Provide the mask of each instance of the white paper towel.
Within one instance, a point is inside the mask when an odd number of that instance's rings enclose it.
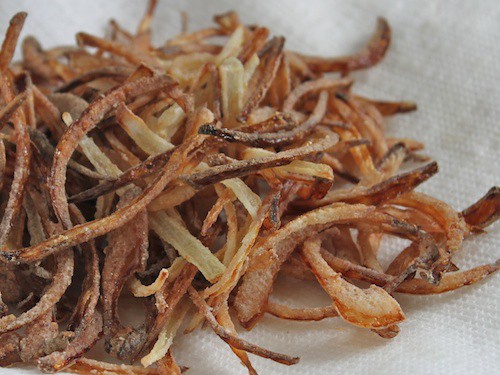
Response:
[[[356,74],[355,91],[375,98],[414,100],[420,105],[418,112],[389,119],[389,130],[393,135],[418,139],[427,145],[427,152],[439,162],[441,172],[419,189],[447,201],[459,210],[476,201],[492,186],[499,183],[500,137],[500,5],[499,1],[323,1],[319,0],[293,1],[250,0],[238,1],[161,1],[154,21],[155,41],[159,43],[180,30],[180,10],[189,11],[191,29],[210,25],[212,14],[234,9],[238,11],[245,22],[267,25],[273,33],[286,36],[287,48],[320,55],[338,55],[357,51],[372,33],[378,14],[386,17],[393,28],[393,43],[384,61],[376,67]],[[268,316],[251,332],[242,332],[243,337],[274,350],[301,356],[300,364],[289,367],[251,356],[260,374],[472,374],[500,374],[500,341],[499,296],[500,278],[497,274],[485,282],[440,296],[397,296],[407,316],[399,335],[394,340],[384,340],[370,332],[350,326],[337,319],[308,323],[282,321]],[[74,34],[80,30],[102,35],[109,17],[115,18],[125,27],[134,30],[145,7],[143,1],[73,1],[0,0],[0,35],[4,33],[11,15],[22,9],[29,12],[23,35],[36,34],[44,46],[74,43]],[[173,348],[180,364],[190,367],[189,374],[246,374],[225,344],[206,329],[184,337]],[[498,225],[488,233],[467,241],[456,257],[457,264],[463,269],[500,258]],[[299,304],[322,305],[328,303],[328,297],[313,283],[305,285],[287,279],[278,281],[274,298]],[[21,374],[26,370],[0,368],[0,374]],[[388,243],[385,257],[389,259],[394,243]]]

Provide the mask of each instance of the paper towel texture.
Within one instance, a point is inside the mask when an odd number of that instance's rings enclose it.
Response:
[[[191,29],[208,26],[213,14],[233,9],[238,11],[245,22],[268,26],[274,34],[287,37],[287,48],[313,54],[338,55],[354,52],[363,45],[374,29],[377,15],[386,16],[393,30],[393,42],[385,60],[376,67],[356,74],[355,92],[379,99],[405,99],[418,102],[419,109],[416,113],[396,116],[389,120],[388,131],[396,136],[418,139],[426,144],[428,153],[439,162],[441,172],[418,189],[451,203],[456,209],[462,209],[477,200],[492,186],[500,183],[500,1],[323,1],[319,0],[293,1],[207,1],[161,1],[154,22],[155,42],[160,43],[180,30],[180,10],[189,11]],[[242,332],[243,337],[274,350],[301,356],[299,365],[288,367],[252,356],[255,367],[262,374],[472,374],[500,374],[500,277],[495,275],[485,282],[440,296],[397,296],[407,316],[399,334],[394,340],[384,340],[370,332],[350,326],[337,319],[308,323],[283,321],[267,316],[252,332]],[[73,1],[0,0],[0,35],[4,35],[10,16],[23,9],[29,13],[23,35],[36,34],[44,47],[74,43],[74,34],[79,31],[102,34],[110,17],[133,31],[146,6],[144,1]],[[245,370],[226,345],[208,329],[180,338],[173,348],[180,364],[190,367],[189,374],[246,374]],[[463,269],[500,258],[500,225],[495,225],[488,233],[466,241],[455,262]],[[277,284],[273,298],[299,305],[325,305],[329,299],[315,283],[306,284],[283,278]],[[385,260],[394,255],[391,251],[397,244],[386,242],[382,252]],[[22,374],[36,371],[16,369],[0,369],[0,374]]]

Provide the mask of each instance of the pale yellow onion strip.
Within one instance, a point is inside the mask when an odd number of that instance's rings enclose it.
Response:
[[[169,208],[171,209],[165,210],[165,213],[174,220],[181,226],[187,228],[187,227],[180,213],[174,208]]]
[[[197,192],[195,189],[190,186],[186,185],[180,186],[176,185],[171,188],[168,188],[163,192],[148,205],[148,211],[152,212],[159,211],[175,207],[192,198]]]
[[[92,139],[86,136],[79,144],[82,151],[91,163],[99,173],[115,178],[119,177],[122,172],[100,149],[95,143]]]
[[[172,149],[174,145],[156,134],[145,124],[143,120],[127,108],[125,104],[121,103],[116,112],[116,118],[119,124],[142,150],[151,155],[159,154]]]
[[[170,317],[162,328],[159,334],[156,342],[150,352],[140,360],[141,364],[145,367],[148,367],[165,356],[172,344],[178,330],[183,321],[186,314],[189,309],[189,305],[186,299],[178,303]]]
[[[105,175],[116,178],[123,173],[94,142],[92,138],[88,136],[84,136],[79,145],[83,153],[98,172]],[[97,200],[97,208],[95,216],[97,218],[102,218],[104,213],[102,210],[105,206],[106,201],[112,201],[114,194],[107,196],[99,197]],[[67,112],[63,112],[62,115],[63,122],[69,127],[73,121],[71,114]],[[123,195],[127,190],[134,189],[134,185],[121,188],[116,191],[119,196]]]
[[[202,313],[198,312],[200,311],[195,311],[192,316],[190,320],[186,325],[184,329],[184,334],[186,335],[194,331],[204,322],[205,318]],[[216,303],[216,297],[211,296],[207,298],[207,304],[210,306],[214,306],[214,303]]]
[[[276,109],[272,107],[268,106],[262,106],[256,108],[252,110],[248,117],[246,121],[247,125],[255,125],[260,123],[276,115]]]
[[[170,142],[171,137],[175,134],[186,118],[185,114],[181,107],[176,103],[174,103],[161,114],[158,118],[156,122],[155,127],[151,129]]]
[[[120,157],[120,158],[130,166],[136,166],[141,163],[141,159],[136,156],[130,149],[130,148],[124,145],[113,132],[107,131],[104,135],[106,139],[111,146],[111,147]],[[147,182],[151,182],[147,179],[150,177],[146,177],[145,180]]]
[[[294,160],[288,165],[284,167],[277,167],[276,175],[286,178],[288,173],[324,178],[324,179],[333,180],[334,178],[333,171],[331,167],[325,164],[316,163],[300,160]]]
[[[252,191],[240,178],[234,178],[221,181],[221,184],[232,190],[237,198],[243,205],[254,219],[255,215],[256,217],[257,212],[261,206],[262,202],[259,196]],[[209,168],[207,164],[202,162],[196,167],[196,171],[203,171]]]
[[[158,119],[159,118],[155,115],[161,110],[165,111],[170,106],[171,106],[173,101],[170,97],[166,97],[150,105],[149,105],[140,112],[139,115],[150,129],[156,132],[156,128]]]
[[[257,54],[253,54],[249,60],[245,63],[244,68],[244,78],[245,88],[247,88],[252,77],[260,63],[260,60]]]
[[[301,160],[294,160],[288,165],[271,168],[277,174],[281,177],[287,178],[288,173],[293,173],[317,177],[326,178],[330,180],[334,179],[332,168],[326,164],[310,162]],[[243,153],[243,159],[247,160],[250,159],[267,157],[277,154],[271,151],[259,148],[247,148]]]
[[[172,63],[170,67],[168,73],[172,76],[183,86],[189,86],[193,81],[199,74],[200,69],[205,65],[210,62],[214,61],[214,55],[207,53],[191,53],[193,54],[182,55],[175,58]]]
[[[224,210],[226,215],[227,225],[228,227],[226,241],[226,247],[224,253],[223,264],[228,265],[235,254],[237,250],[238,238],[238,223],[236,210],[234,204],[231,202],[229,202],[224,205]]]
[[[174,247],[183,258],[197,267],[207,280],[214,282],[224,273],[225,267],[211,251],[206,247],[195,237],[189,232],[185,226],[180,224],[177,219],[172,217],[163,211],[149,213],[150,226],[159,236],[162,239]]]
[[[98,172],[105,175],[116,178],[122,174],[122,172],[100,149],[95,143],[91,137],[85,136],[79,144],[80,147],[83,153]],[[65,112],[61,115],[64,122],[68,127],[72,124],[73,120],[71,116],[68,112]]]
[[[245,73],[243,65],[238,59],[233,57],[226,60],[219,66],[219,71],[221,87],[223,123],[226,128],[234,128],[236,125],[236,118],[241,112],[243,106],[243,102],[245,87],[245,83],[244,79]]]
[[[176,279],[179,275],[184,267],[187,263],[187,261],[180,256],[176,258],[175,258],[171,265],[168,269],[168,274],[167,281],[172,281]]]
[[[236,284],[240,278],[243,272],[244,265],[251,251],[254,244],[258,237],[260,229],[266,216],[270,204],[266,204],[262,205],[257,215],[253,219],[245,232],[245,234],[241,241],[241,245],[236,253],[232,258],[225,272],[217,283],[205,289],[203,292],[203,297],[212,296],[216,296],[231,290]],[[246,228],[241,229],[245,230]]]
[[[154,294],[162,288],[169,275],[168,269],[165,268],[160,271],[158,276],[154,282],[149,285],[144,285],[133,275],[128,281],[128,287],[129,289],[135,297],[146,297],[150,296]]]
[[[262,202],[259,196],[252,191],[241,179],[237,178],[228,179],[220,182],[225,186],[231,189],[237,198],[243,205],[247,210],[254,220],[258,211],[261,206]]]
[[[241,24],[233,33],[226,44],[215,60],[216,65],[219,65],[229,58],[237,56],[241,50],[241,47],[244,41],[244,29]]]

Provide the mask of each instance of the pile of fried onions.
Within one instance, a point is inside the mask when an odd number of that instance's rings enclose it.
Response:
[[[422,294],[442,293],[481,281],[499,268],[499,262],[460,271],[452,260],[465,238],[481,232],[499,217],[499,190],[496,186],[471,207],[459,212],[440,200],[414,190],[438,171],[437,164],[418,153],[424,146],[416,140],[386,137],[385,117],[417,109],[413,103],[372,100],[353,93],[350,72],[380,63],[390,43],[391,31],[385,19],[379,19],[375,34],[358,54],[336,58],[315,57],[284,50],[284,37],[270,37],[268,28],[244,25],[234,12],[216,16],[214,26],[190,33],[184,21],[182,33],[157,48],[151,44],[151,23],[156,1],[151,1],[135,33],[128,32],[112,21],[106,38],[79,32],[75,46],[44,49],[33,36],[16,46],[27,13],[17,13],[11,21],[0,51],[0,364],[31,363],[44,372],[177,374],[187,369],[177,364],[172,351],[177,336],[206,325],[227,344],[251,374],[256,374],[249,353],[287,365],[296,364],[300,358],[259,347],[239,337],[231,316],[249,330],[267,313],[290,320],[318,320],[335,317],[389,339],[397,335],[405,316],[395,297],[399,293]],[[269,300],[278,273],[305,280],[316,280],[331,298],[331,305],[297,308]],[[403,238],[405,245],[387,268],[379,262],[384,236]],[[107,352],[127,365],[100,362],[84,356],[101,339]],[[122,303],[143,305],[139,324],[129,323],[119,315]],[[11,62],[16,47],[20,49],[22,62]]]

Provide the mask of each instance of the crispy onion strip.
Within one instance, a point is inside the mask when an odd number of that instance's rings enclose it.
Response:
[[[106,342],[106,350],[119,354],[121,347],[115,348],[112,343],[114,337],[124,328],[121,323],[118,313],[118,302],[122,289],[130,275],[140,271],[144,271],[148,257],[148,219],[146,211],[142,210],[132,220],[108,234],[108,244],[105,250],[106,257],[105,257],[102,275],[102,297],[104,328],[103,330]],[[119,204],[119,208],[125,206],[134,196],[132,192],[128,192],[122,198]]]
[[[397,301],[381,288],[372,285],[367,289],[360,289],[342,278],[339,274],[332,270],[321,256],[320,250],[321,246],[321,239],[307,240],[302,247],[301,254],[304,260],[309,266],[324,289],[331,297],[339,315],[350,324],[356,325],[364,328],[377,329],[384,328],[397,323],[404,321],[405,317]]]
[[[271,351],[250,343],[232,334],[218,323],[210,310],[210,308],[193,287],[189,287],[188,290],[191,299],[203,315],[212,328],[218,336],[232,347],[266,358],[268,358],[279,363],[290,365],[297,364],[300,358],[274,352]]]
[[[325,319],[325,318],[336,317],[338,316],[338,312],[334,306],[317,307],[309,308],[303,308],[291,307],[283,304],[279,304],[271,301],[268,301],[266,308],[266,312],[272,315],[282,319],[301,321],[319,321]]]
[[[19,36],[23,27],[27,14],[26,12],[20,12],[15,14],[10,21],[9,26],[7,30],[6,35],[1,47],[0,52],[0,71],[4,71],[10,63],[14,55],[15,50]]]
[[[318,57],[300,56],[303,60],[312,71],[317,72],[341,72],[345,73],[354,70],[369,68],[382,60],[389,46],[391,39],[391,30],[387,21],[383,18],[378,18],[376,31],[363,50],[354,55],[336,58],[326,59]]]
[[[127,77],[134,71],[128,67],[114,66],[105,67],[99,68],[86,72],[66,83],[58,89],[57,88],[56,92],[61,93],[68,92],[80,86],[103,77],[109,78],[109,77],[125,79]]]
[[[119,43],[101,38],[82,32],[81,32],[76,35],[78,45],[85,46],[95,47],[112,53],[121,56],[134,65],[139,65],[143,63],[153,67],[159,67],[159,61],[150,55],[143,52],[132,46],[125,46]]]
[[[500,188],[496,186],[492,188],[477,202],[461,212],[461,215],[469,226],[474,230],[485,228],[493,223],[500,218]]]
[[[0,131],[3,127],[7,122],[15,111],[24,103],[28,96],[28,91],[24,91],[14,97],[10,102],[8,102],[6,106],[0,110]]]
[[[260,62],[264,66],[261,79],[256,86],[254,90],[250,95],[246,103],[242,109],[240,116],[244,119],[248,116],[252,109],[253,109],[263,100],[271,85],[276,74],[283,57],[282,51],[284,46],[285,39],[282,37],[276,37],[268,42],[266,58]]]
[[[363,103],[369,104],[375,107],[379,111],[381,115],[385,116],[389,116],[400,113],[404,113],[411,112],[417,110],[417,104],[413,102],[406,101],[396,102],[385,101],[369,99],[364,97],[359,96],[355,96],[355,98]]]
[[[129,279],[128,286],[130,290],[135,297],[147,297],[152,295],[159,291],[167,280],[169,274],[168,269],[162,269],[157,277],[154,282],[149,285],[143,285],[137,278],[133,277]]]
[[[317,207],[336,202],[343,202],[353,204],[361,203],[369,205],[377,205],[392,199],[394,199],[403,194],[412,190],[419,185],[427,180],[438,172],[438,166],[436,162],[433,162],[409,172],[392,177],[373,186],[367,187],[362,186],[351,189],[338,189],[330,191],[324,199],[318,201],[299,203],[299,205]]]
[[[353,84],[353,80],[349,78],[340,79],[332,77],[323,77],[318,79],[302,83],[296,87],[294,89],[289,95],[286,99],[283,105],[283,112],[288,113],[293,113],[294,108],[297,104],[300,98],[304,96],[313,92],[318,92],[324,90],[329,91],[333,91],[339,89],[344,89],[348,88]]]
[[[396,288],[396,292],[402,293],[422,295],[442,293],[458,289],[462,287],[474,284],[481,281],[489,275],[499,270],[500,266],[499,260],[495,263],[476,267],[469,270],[461,271],[448,272],[443,275],[438,285],[432,284],[425,280],[415,278],[407,280],[402,283]],[[334,256],[326,250],[322,250],[321,253],[323,257],[332,269],[346,277],[368,282],[376,285],[383,286],[394,280],[395,276],[390,275],[383,273],[358,265],[352,263],[344,259]]]
[[[96,309],[99,298],[101,280],[99,268],[99,259],[94,241],[90,241],[86,245],[89,249],[85,252],[86,264],[85,268],[86,273],[83,285],[83,289],[78,302],[75,313],[78,322],[75,332],[75,338],[62,350],[53,352],[37,360],[37,365],[44,371],[58,371],[66,367],[90,349],[100,337],[102,329],[102,316]],[[71,210],[76,222],[84,222],[85,220],[82,214],[75,206],[70,206]]]
[[[292,130],[273,133],[259,133],[261,134],[248,133],[227,129],[220,129],[211,124],[200,127],[199,134],[205,134],[219,137],[229,142],[236,142],[255,147],[283,146],[304,139],[323,118],[326,112],[328,95],[324,90],[319,96],[318,101],[314,110],[308,119]]]
[[[25,121],[24,114],[21,106],[11,115],[16,135],[16,152],[14,170],[14,174],[7,204],[0,223],[0,250],[5,251],[5,244],[7,240],[15,219],[18,214],[22,204],[24,188],[29,175],[30,155],[30,140]],[[6,74],[0,70],[0,93],[6,103],[14,100],[14,95],[11,87],[11,83]],[[0,56],[0,60],[6,57]]]

